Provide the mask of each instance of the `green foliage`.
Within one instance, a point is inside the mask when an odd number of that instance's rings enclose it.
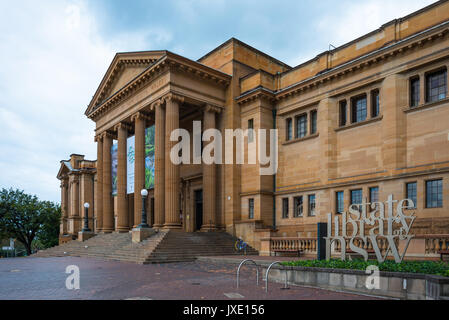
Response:
[[[374,265],[381,271],[413,273],[434,274],[449,277],[449,263],[438,261],[404,261],[401,263],[397,263],[391,260],[384,261],[383,263],[373,260],[366,261],[358,259],[351,261],[344,261],[337,259],[333,259],[329,260],[302,260],[285,262],[281,263],[286,266],[296,266],[316,268],[346,269],[359,270],[366,270],[367,266]]]
[[[43,247],[55,246],[58,242],[59,226],[61,215],[60,205],[47,201],[39,201],[36,196],[29,195],[20,190],[6,189],[0,190],[0,233],[16,239],[24,245],[29,255],[32,251],[32,244],[35,239],[38,239]]]

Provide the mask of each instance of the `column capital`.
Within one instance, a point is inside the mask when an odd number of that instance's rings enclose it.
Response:
[[[138,112],[132,115],[131,117],[131,121],[134,122],[138,119],[147,120],[145,121],[151,120],[151,115],[147,113],[142,111],[138,111]]]
[[[103,138],[101,133],[94,136],[94,142],[102,142],[102,140]]]
[[[150,109],[152,111],[153,111],[158,107],[164,104],[164,100],[165,99],[161,98],[159,99],[158,99],[152,103],[151,102]]]
[[[207,103],[204,107],[204,111],[206,112],[210,112],[217,113],[217,114],[221,113],[222,109],[221,107],[215,106],[208,104]]]
[[[129,124],[122,122],[120,122],[114,126],[113,129],[116,132],[118,132],[119,129],[123,129],[129,132],[132,130],[131,124],[130,126]]]
[[[113,139],[114,137],[114,135],[112,133],[108,131],[105,131],[100,134],[101,135],[101,139],[103,140],[107,138],[109,138]]]
[[[162,98],[164,101],[166,103],[170,101],[178,102],[178,103],[182,104],[184,101],[185,100],[183,96],[176,94],[169,92],[171,93],[168,93],[163,97]]]

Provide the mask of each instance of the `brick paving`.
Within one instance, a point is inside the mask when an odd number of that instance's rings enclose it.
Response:
[[[188,299],[197,300],[230,300],[243,299],[262,300],[266,299],[301,300],[344,300],[375,299],[366,296],[295,286],[291,286],[289,290],[282,290],[282,284],[270,283],[269,293],[265,293],[263,281],[257,287],[255,283],[256,275],[255,267],[247,266],[242,267],[240,288],[236,289],[236,265],[202,261],[165,264],[138,265],[131,263],[72,257],[48,258],[32,258],[0,259],[0,299],[7,300],[26,299],[49,299],[53,300],[66,299],[91,299],[98,300],[109,299],[120,300],[125,299],[182,300]],[[80,290],[67,290],[65,284],[68,275],[65,271],[68,265],[77,265],[80,270]]]

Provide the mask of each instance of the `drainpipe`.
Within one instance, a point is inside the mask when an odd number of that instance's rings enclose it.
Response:
[[[273,176],[273,210],[272,214],[273,224],[273,230],[276,230],[276,195],[275,197],[276,189],[276,173],[274,173]],[[273,126],[275,130],[276,128],[276,117],[277,113],[276,106],[275,107],[273,110]]]

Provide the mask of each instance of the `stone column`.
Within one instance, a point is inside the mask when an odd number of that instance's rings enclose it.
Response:
[[[146,120],[144,114],[140,112],[132,116],[132,120],[135,124],[135,141],[134,184],[134,228],[141,223],[142,199],[141,195],[141,191],[144,187],[145,181],[145,130]]]
[[[96,231],[101,233],[103,226],[103,139],[100,135],[95,137],[95,141],[97,142],[97,163],[96,161],[97,175],[96,192],[97,202],[95,203],[96,209]]]
[[[67,186],[68,182],[65,179],[61,181],[61,205],[62,217],[61,221],[63,226],[61,230],[62,234],[66,234],[67,232],[67,220],[68,216],[67,203],[67,194],[68,190]]]
[[[103,135],[103,226],[102,231],[105,233],[110,233],[114,231],[113,199],[112,198],[112,178],[111,171],[112,167],[111,158],[112,136],[110,133],[106,132]]]
[[[200,228],[205,231],[212,230],[216,228],[216,170],[216,163],[208,164],[202,163],[203,171],[203,226]],[[214,129],[216,127],[215,120],[215,111],[212,107],[207,106],[204,113],[204,130],[210,129]],[[211,141],[205,144],[205,146],[211,143],[215,142]]]
[[[165,142],[165,220],[164,227],[170,229],[181,229],[179,196],[180,166],[173,164],[170,158],[170,152],[173,146],[178,143],[175,141],[170,141],[170,136],[173,130],[179,129],[179,105],[183,102],[183,98],[169,93],[165,98],[166,107]]]
[[[126,124],[120,123],[113,128],[117,131],[118,141],[118,147],[117,156],[118,160],[117,171],[117,229],[118,232],[125,232],[129,231],[128,219],[128,215],[127,190],[126,178],[127,172],[126,167],[127,158],[126,154],[127,150],[127,139],[129,127]]]
[[[155,206],[155,211],[153,227],[158,228],[162,227],[165,222],[165,110],[162,104],[163,101],[158,101],[153,106],[155,113],[155,184],[154,188]]]

